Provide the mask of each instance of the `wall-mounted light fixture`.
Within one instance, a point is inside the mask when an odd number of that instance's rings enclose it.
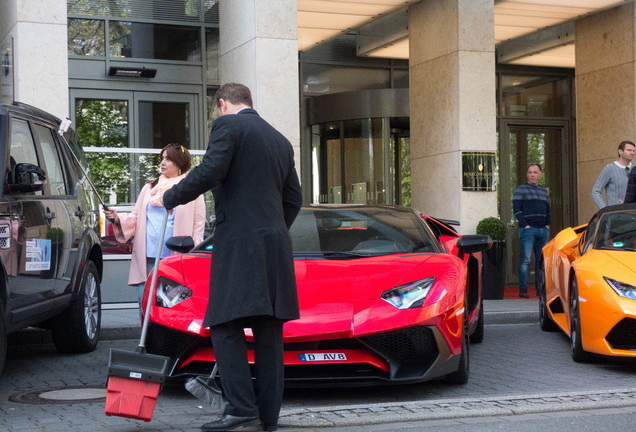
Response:
[[[140,68],[124,67],[112,66],[109,68],[108,75],[111,76],[123,77],[136,78],[155,78],[158,69],[150,68]]]

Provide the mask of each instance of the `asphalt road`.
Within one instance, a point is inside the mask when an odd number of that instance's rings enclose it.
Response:
[[[636,415],[636,362],[603,360],[588,364],[576,364],[570,359],[568,339],[560,333],[543,333],[537,324],[487,325],[484,342],[470,347],[470,380],[466,385],[454,386],[436,381],[416,385],[328,389],[286,389],[280,423],[280,431],[401,431],[431,429],[440,431],[533,430],[555,431],[557,426],[587,430],[595,424],[621,427],[621,419],[633,426]],[[214,418],[217,411],[203,406],[180,386],[167,386],[157,400],[152,422],[104,416],[105,379],[110,347],[134,350],[137,340],[120,341],[101,341],[96,352],[83,355],[58,355],[52,346],[11,346],[4,377],[0,382],[0,430],[13,431],[137,431],[197,431],[201,424]],[[51,398],[50,391],[60,389],[62,395]]]

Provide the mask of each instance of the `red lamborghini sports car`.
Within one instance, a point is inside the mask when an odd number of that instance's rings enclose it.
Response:
[[[469,341],[480,342],[483,338],[483,313],[481,295],[481,251],[491,246],[489,236],[459,235],[448,223],[422,215],[410,209],[391,206],[311,206],[302,209],[290,231],[293,246],[301,318],[284,324],[285,376],[288,383],[410,383],[445,377],[452,383],[461,384],[467,381],[469,373]],[[159,266],[155,299],[150,313],[146,344],[147,352],[168,356],[172,359],[170,376],[176,378],[210,373],[215,359],[209,336],[209,328],[202,328],[202,322],[208,301],[210,265],[213,235],[193,249],[191,238],[173,237],[168,242],[172,250],[190,252],[163,259]],[[252,337],[251,330],[245,329],[248,348]],[[146,304],[150,283],[149,277],[143,304]],[[249,361],[253,363],[253,352],[249,351]]]

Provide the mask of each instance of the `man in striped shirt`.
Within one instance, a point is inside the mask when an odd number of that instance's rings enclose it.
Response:
[[[605,166],[596,181],[592,190],[592,197],[599,208],[612,205],[617,205],[622,203],[626,192],[629,174],[634,156],[636,147],[634,143],[630,141],[622,141],[618,148],[618,153],[619,159]],[[607,200],[607,204],[605,203],[602,193],[604,189]]]
[[[519,283],[519,297],[529,298],[527,289],[528,267],[534,251],[535,264],[535,287],[539,296],[539,285],[536,281],[536,277],[540,274],[541,262],[540,258],[542,249],[547,242],[549,234],[549,228],[551,215],[549,197],[547,189],[539,185],[539,181],[542,175],[541,168],[538,164],[531,164],[527,171],[527,183],[516,188],[513,194],[513,210],[518,222],[521,251],[518,275]]]

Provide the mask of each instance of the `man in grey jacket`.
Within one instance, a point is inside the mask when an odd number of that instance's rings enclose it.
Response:
[[[617,205],[622,203],[626,192],[628,179],[636,148],[634,143],[630,141],[622,141],[618,148],[618,160],[606,165],[601,172],[592,189],[592,197],[599,208],[603,208],[607,205]],[[607,200],[607,204],[605,203],[602,193],[604,189]]]

